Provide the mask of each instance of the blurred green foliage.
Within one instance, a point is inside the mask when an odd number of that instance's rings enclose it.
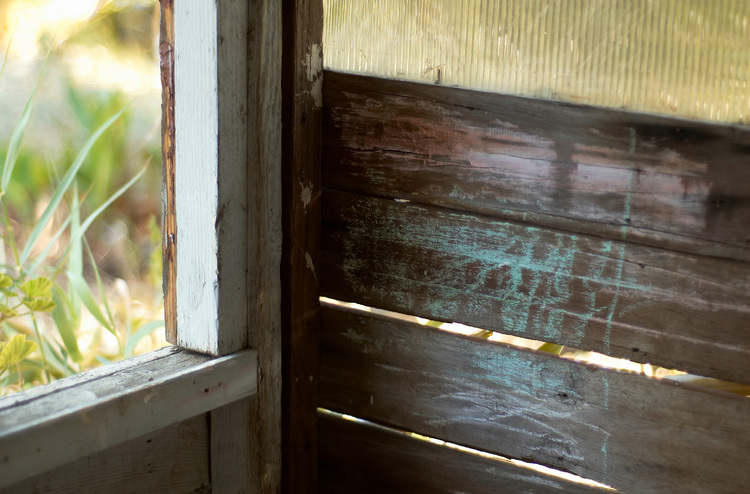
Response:
[[[160,148],[158,126],[158,106],[145,115],[134,110],[133,97],[116,88],[83,86],[64,65],[65,50],[78,43],[104,45],[115,54],[135,51],[157,63],[149,50],[153,42],[152,18],[154,2],[106,2],[88,22],[64,43],[58,43],[45,60],[48,74],[36,81],[41,91],[55,85],[62,97],[41,99],[34,88],[11,135],[0,140],[0,164],[3,170],[0,185],[0,292],[0,395],[17,391],[131,355],[164,344],[156,331],[163,326],[160,286]],[[46,133],[52,127],[55,135],[34,133],[34,113],[46,119]]]

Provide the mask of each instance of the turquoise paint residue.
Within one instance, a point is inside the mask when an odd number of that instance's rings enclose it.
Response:
[[[623,243],[590,238],[468,214],[373,199],[361,199],[353,205],[353,219],[347,228],[350,232],[342,237],[345,277],[361,293],[371,292],[395,301],[407,312],[418,306],[436,318],[471,323],[470,319],[487,321],[491,313],[496,323],[483,323],[494,329],[572,345],[584,341],[587,324],[591,321],[606,325],[605,348],[609,350],[611,329],[616,320],[616,309],[622,290],[651,292],[652,288],[633,279],[624,279],[627,246]],[[444,260],[446,269],[437,269],[435,261],[429,262],[430,272],[417,272],[404,252]],[[399,246],[400,256],[390,256],[391,246]],[[624,205],[624,215],[629,214],[629,195]],[[369,285],[362,284],[363,279],[371,280]],[[388,276],[378,276],[381,271]]]
[[[622,280],[625,258],[626,243],[619,244],[619,253],[617,263],[616,277],[614,281],[615,289],[611,307],[607,316],[607,323],[604,338],[604,354],[611,354],[611,333],[615,311],[618,301],[620,289],[623,283]],[[622,238],[627,238],[627,225],[630,221],[631,198],[634,176],[634,172],[631,171],[628,184],[628,188],[623,209],[623,224],[620,229]]]

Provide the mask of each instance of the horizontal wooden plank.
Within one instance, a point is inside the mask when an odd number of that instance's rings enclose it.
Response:
[[[325,189],[323,201],[323,215],[321,287],[324,296],[443,321],[456,322],[573,347],[732,381],[750,383],[750,263],[700,256],[539,227],[437,207],[404,203]]]
[[[750,260],[750,128],[725,126],[472,91],[326,72],[324,87],[324,140],[323,185],[331,188],[443,206],[574,231],[720,257]]]
[[[220,358],[214,358],[169,346],[140,358],[123,361],[92,373],[73,377],[31,393],[23,393],[0,400],[0,487],[8,485],[194,416],[254,394],[257,387],[257,350],[248,350]]]
[[[484,457],[413,438],[403,433],[370,424],[341,419],[322,412],[319,416],[320,450],[320,491],[325,493],[358,494],[399,492],[408,493],[427,492],[437,494],[463,492],[495,494],[552,494],[556,493],[577,494],[612,493],[609,489],[593,487],[554,477],[501,460]]]
[[[165,493],[191,493],[200,489],[210,494],[209,449],[208,417],[204,414],[186,420],[56,468],[42,474],[0,490],[2,494],[98,494],[115,492],[120,494]]]
[[[323,327],[321,342],[321,407],[474,448],[550,466],[607,484],[626,493],[743,493],[750,484],[750,471],[745,467],[750,446],[750,429],[746,426],[750,411],[749,398],[648,378],[644,376],[583,365],[547,354],[451,334],[429,327],[326,305],[322,311]]]

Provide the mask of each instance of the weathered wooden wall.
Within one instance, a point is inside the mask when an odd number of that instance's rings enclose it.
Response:
[[[325,296],[427,318],[464,324],[748,384],[750,373],[750,129],[700,123],[454,89],[326,72],[324,85],[323,220],[321,247],[321,293]],[[416,325],[325,307],[321,348],[321,407],[492,452],[545,464],[605,483],[625,492],[743,492],[750,476],[741,466],[750,440],[743,424],[750,411],[750,400],[740,396],[663,383],[643,376],[591,367],[544,354],[451,335]]]
[[[208,414],[203,414],[95,454],[56,468],[34,478],[14,484],[0,491],[9,494],[99,494],[104,493],[133,494],[151,493],[190,494],[211,494],[209,462],[209,437]]]
[[[719,127],[654,117],[436,87],[332,74],[326,84],[324,184],[327,189],[324,204],[324,292],[333,297],[440,320],[454,321],[720,378],[750,383],[750,303],[750,129]]]
[[[750,433],[745,420],[750,414],[750,398],[690,388],[633,374],[586,366],[541,352],[523,351],[483,340],[462,337],[418,324],[391,320],[328,306],[323,312],[321,407],[489,452],[544,464],[632,492],[741,492],[750,481],[750,471],[738,468],[750,446]],[[689,477],[691,486],[682,485]]]
[[[470,492],[476,494],[511,494],[532,492],[538,494],[589,494],[612,492],[607,489],[583,485],[546,475],[527,468],[521,468],[508,462],[498,461],[455,449],[450,449],[395,431],[365,423],[357,423],[321,413],[319,418],[321,441],[321,492],[349,494],[355,492],[359,494],[394,492],[415,493],[419,492],[440,493]]]

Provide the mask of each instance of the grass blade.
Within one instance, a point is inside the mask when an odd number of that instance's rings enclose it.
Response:
[[[98,292],[106,313],[107,319],[112,327],[116,329],[113,316],[110,308],[101,278],[93,253],[84,236],[83,243],[86,248],[90,263],[95,276]]]
[[[89,215],[80,228],[76,235],[71,234],[70,241],[71,245],[82,237],[93,222],[107,207],[129,189],[145,172],[148,166],[148,164],[127,183],[106,200],[102,205]],[[72,247],[69,245],[66,252],[56,270],[60,271]],[[44,257],[40,256],[35,261],[30,271],[34,271],[41,263],[44,259]]]
[[[81,227],[80,208],[81,202],[79,197],[77,183],[74,182],[73,187],[71,212],[70,210],[69,217],[71,218],[70,227],[70,234],[71,238],[70,245],[70,253],[68,258],[67,269],[79,275],[83,274],[83,253],[81,237],[78,233]]]
[[[89,139],[84,146],[56,189],[50,201],[31,234],[20,257],[22,266],[28,259],[32,249],[52,215],[62,200],[64,195],[70,187],[75,177],[93,145],[104,132],[127,110],[128,106],[126,106],[113,116],[98,129]]]
[[[13,32],[12,32],[8,42],[3,60],[2,66],[0,66],[0,79],[2,78],[9,54],[10,49],[15,34],[15,30],[17,26],[17,22],[16,21],[16,26],[14,27]]]
[[[96,218],[99,215],[118,198],[123,194],[143,176],[148,166],[147,165],[137,173],[134,177],[119,189],[97,209],[92,213],[87,218],[81,226],[79,235],[82,235]]]
[[[18,150],[33,109],[33,98],[34,94],[33,92],[26,104],[26,105],[20,118],[13,131],[6,155],[1,179],[0,180],[0,193],[4,194],[7,190],[10,179],[17,160]]]
[[[33,109],[33,101],[43,74],[48,58],[49,52],[48,52],[31,93],[27,101],[20,119],[13,131],[6,155],[3,168],[2,175],[0,179],[0,196],[6,192],[17,159],[18,151]]]
[[[106,317],[101,310],[98,304],[94,298],[90,288],[82,276],[78,273],[68,271],[67,274],[70,284],[75,292],[88,310],[96,319],[103,326],[111,333],[115,336],[118,336],[114,327]]]
[[[164,320],[155,320],[157,321],[152,321],[144,325],[135,332],[127,341],[124,351],[124,357],[128,358],[133,356],[133,353],[136,346],[143,338],[151,334],[158,329],[164,327]]]
[[[55,301],[56,305],[52,312],[52,317],[63,341],[63,345],[72,359],[77,363],[81,362],[83,358],[78,345],[76,333],[76,329],[78,325],[78,321],[75,316],[71,317],[71,308],[69,299],[62,290],[56,286],[53,295],[53,301]]]

